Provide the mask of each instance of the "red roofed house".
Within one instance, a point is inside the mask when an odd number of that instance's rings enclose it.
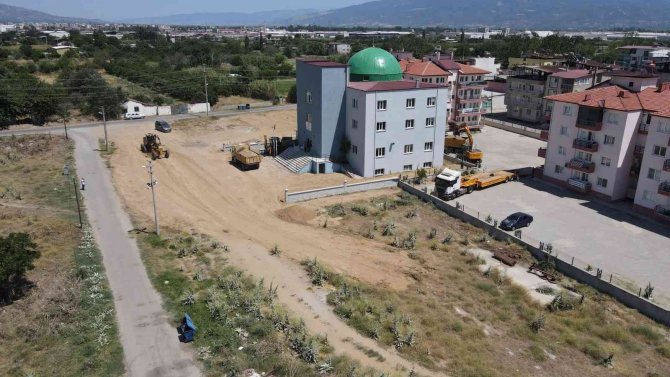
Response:
[[[670,83],[653,87],[644,84],[650,80],[649,76],[631,73],[629,77],[618,76],[613,82],[641,90],[636,91],[617,85],[613,85],[585,91],[553,95],[546,98],[554,103],[549,132],[542,132],[547,139],[547,148],[540,151],[546,158],[544,169],[544,177],[582,193],[591,193],[609,200],[632,200],[637,207],[663,219],[670,220],[670,118]]]

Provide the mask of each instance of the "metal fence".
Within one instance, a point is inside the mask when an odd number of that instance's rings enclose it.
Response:
[[[633,280],[618,271],[605,268],[587,260],[564,252],[552,245],[550,240],[540,240],[527,235],[522,229],[514,232],[506,233],[508,237],[520,243],[528,245],[541,251],[545,254],[577,268],[591,275],[596,278],[640,297],[644,296],[646,286],[641,286]],[[502,219],[497,219],[487,213],[479,211],[478,209],[466,206],[456,199],[445,203],[444,204],[481,221],[500,231],[498,225]],[[670,308],[670,297],[667,296],[667,292],[659,292],[655,289],[649,301],[663,308]],[[417,185],[413,185],[409,182],[402,182],[410,185],[414,188],[423,193],[428,194],[433,198],[439,200],[431,194],[432,187],[425,184]],[[648,283],[653,287],[653,282]]]
[[[540,137],[541,130],[536,128],[524,126],[522,125],[493,118],[486,117],[482,117],[482,122],[487,125],[494,127],[504,129],[513,132],[532,137],[539,139]]]

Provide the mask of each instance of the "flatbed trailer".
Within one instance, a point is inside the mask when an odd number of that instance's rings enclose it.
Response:
[[[518,179],[515,173],[507,171],[500,171],[476,173],[463,176],[461,172],[449,169],[444,169],[444,171],[436,177],[435,188],[436,195],[441,199],[446,200],[450,200],[465,194],[468,194],[475,190],[483,189],[494,185]]]

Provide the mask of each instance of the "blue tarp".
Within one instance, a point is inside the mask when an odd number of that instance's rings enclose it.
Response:
[[[183,330],[186,331],[190,329],[192,329],[194,332],[197,331],[197,328],[192,321],[191,317],[186,313],[185,312],[184,317],[182,320],[182,325],[186,325],[184,326],[188,327]]]

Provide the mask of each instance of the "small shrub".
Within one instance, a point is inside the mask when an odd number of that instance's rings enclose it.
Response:
[[[419,209],[415,208],[411,210],[406,214],[406,218],[413,218],[417,216],[418,210]]]
[[[384,227],[383,232],[382,230],[382,235],[387,236],[392,236],[396,234],[396,228],[394,223],[392,222],[388,222]]]
[[[373,228],[369,229],[367,233],[366,232],[365,237],[369,239],[373,239],[375,238],[375,234],[373,229],[371,229]]]
[[[430,245],[430,249],[434,251],[438,249],[438,244],[434,242]]]
[[[543,286],[536,288],[536,290],[538,293],[550,295],[548,294],[554,294],[555,292],[554,288],[553,288],[549,286]]]
[[[447,244],[451,242],[453,238],[453,235],[449,233],[449,234],[446,235],[442,242],[443,244]]]
[[[437,234],[437,229],[433,228],[432,228],[429,233],[428,235],[428,239],[432,240],[432,239],[436,238]]]
[[[628,329],[630,333],[643,337],[645,341],[651,344],[659,344],[663,339],[663,335],[651,327],[647,325],[639,325],[637,326],[633,326]]]
[[[346,215],[346,211],[343,205],[341,204],[334,204],[336,205],[331,205],[326,207],[326,209],[328,216],[333,217],[342,217]]]
[[[645,288],[643,293],[643,297],[647,299],[650,299],[652,295],[654,288],[649,282],[648,284]]]
[[[351,210],[356,213],[357,213],[362,216],[367,216],[369,212],[368,211],[368,207],[362,205],[354,204],[353,206],[352,204]]]
[[[191,291],[187,291],[181,300],[181,304],[185,306],[189,306],[195,304],[195,296],[193,292]]]
[[[540,316],[531,321],[529,325],[532,330],[536,333],[544,329],[545,325],[545,319],[544,315],[540,315]]]
[[[278,245],[276,243],[270,250],[270,254],[274,256],[279,256],[282,252]]]
[[[491,224],[493,220],[492,216],[490,214],[486,216],[485,221],[487,223]]]
[[[551,303],[548,304],[547,308],[552,312],[566,311],[573,310],[577,305],[579,301],[576,299],[563,293],[558,293],[554,298]]]

